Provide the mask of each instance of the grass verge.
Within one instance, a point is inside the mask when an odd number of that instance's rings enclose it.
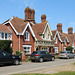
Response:
[[[75,62],[72,64],[75,65]]]
[[[75,71],[64,71],[62,72],[61,72],[53,74],[11,74],[14,75],[75,75]]]

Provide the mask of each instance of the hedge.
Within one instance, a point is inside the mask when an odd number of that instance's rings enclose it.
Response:
[[[5,50],[9,52],[12,52],[12,47],[11,49],[10,44],[13,42],[10,40],[0,40],[0,50]]]

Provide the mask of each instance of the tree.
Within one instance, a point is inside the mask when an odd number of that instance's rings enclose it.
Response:
[[[70,46],[69,46],[65,49],[68,51],[72,51],[73,48]]]

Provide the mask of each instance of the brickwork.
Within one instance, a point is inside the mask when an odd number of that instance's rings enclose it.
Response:
[[[23,50],[23,45],[31,45],[32,46],[31,49],[31,54],[34,50],[34,39],[28,27],[26,31],[30,32],[29,33],[29,38],[30,40],[29,41],[25,41],[24,36],[24,35],[20,37],[20,46],[22,52]]]
[[[68,34],[73,34],[73,29],[74,28],[70,27],[68,29]]]
[[[62,24],[60,23],[58,24],[57,25],[57,29],[61,34],[62,32]]]
[[[46,15],[45,14],[41,16],[41,22],[45,22],[46,20]]]
[[[12,30],[12,39],[13,43],[12,44],[14,54],[16,50],[19,50],[19,36],[16,36],[16,34],[10,25],[11,24],[6,25]]]
[[[33,52],[35,48],[34,47],[34,39],[28,27],[27,30],[29,33],[29,37],[30,41],[25,41],[24,39],[24,35],[21,35],[20,38],[20,50],[23,51],[23,45],[31,45],[32,46],[31,49],[31,54]],[[14,53],[15,53],[16,50],[19,50],[19,36],[17,35],[16,34],[10,25],[9,23],[8,26],[12,31],[13,35],[12,33],[12,41],[13,41],[12,45]],[[24,57],[26,56],[22,56]],[[25,58],[23,58],[23,59],[24,59]]]
[[[25,10],[25,21],[29,21],[35,23],[35,10],[34,9],[30,9],[28,6]]]

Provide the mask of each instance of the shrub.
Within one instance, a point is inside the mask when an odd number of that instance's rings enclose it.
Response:
[[[22,53],[17,50],[16,52],[16,56],[17,54],[18,56]]]
[[[10,40],[0,40],[0,50],[6,50],[6,51],[11,53],[12,51],[13,53],[11,46],[10,48],[10,44],[13,42]]]
[[[26,58],[25,62],[29,62],[30,60],[30,56],[26,56],[27,60]]]
[[[69,46],[65,49],[68,51],[72,51],[73,48],[70,46]]]
[[[19,56],[22,60],[22,53],[17,50],[15,55]]]

